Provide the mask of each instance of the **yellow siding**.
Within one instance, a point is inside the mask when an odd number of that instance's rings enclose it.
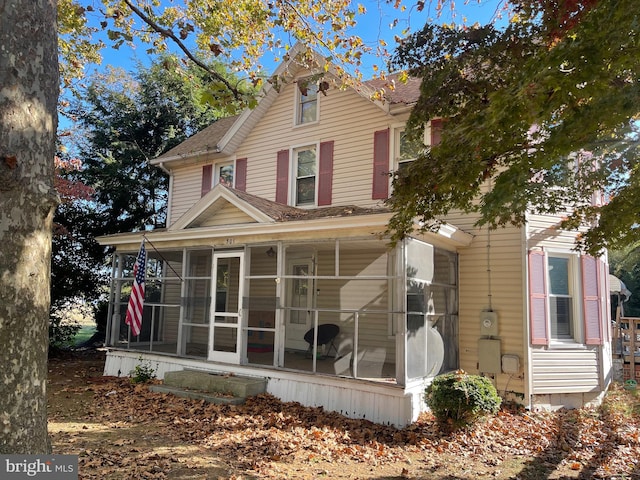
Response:
[[[486,228],[480,229],[473,226],[475,218],[465,215],[453,215],[447,220],[475,236],[470,246],[459,250],[459,284],[460,354],[461,368],[472,373],[478,373],[478,341],[481,337],[480,324],[480,312],[489,308],[489,294],[491,294],[491,307],[498,315],[501,354],[514,354],[519,356],[521,373],[526,371],[527,351],[525,336],[527,325],[527,318],[524,306],[525,297],[524,270],[525,249],[522,229],[509,227],[488,232]],[[522,375],[500,374],[496,377],[496,385],[501,395],[505,391],[524,393],[525,389]],[[491,286],[489,290],[489,278]]]
[[[170,196],[171,202],[169,206],[170,212],[171,223],[174,223],[186,212],[201,198],[202,170],[202,164],[197,165],[192,165],[173,170],[173,189]]]
[[[318,123],[302,126],[293,126],[293,113],[296,85],[288,85],[281,93],[235,154],[236,158],[247,158],[247,192],[271,200],[275,200],[276,176],[276,155],[279,150],[327,141],[334,141],[333,205],[344,205],[357,204],[363,207],[380,203],[371,199],[373,167],[373,132],[406,122],[407,114],[397,118],[386,114],[378,107],[352,90],[341,91],[333,89],[325,96],[321,96],[319,105],[320,119]],[[171,221],[175,223],[200,197],[202,164],[212,161],[203,158],[200,164],[184,166],[174,169],[173,191],[171,198]]]
[[[214,210],[216,211],[209,211],[199,219],[197,225],[193,226],[204,227],[240,224],[249,223],[254,223],[255,219],[246,214],[233,205],[228,202],[224,202],[225,204],[220,208]]]
[[[247,192],[272,200],[275,200],[275,165],[276,155],[279,150],[320,142],[334,140],[334,150],[333,205],[354,204],[365,205],[375,203],[371,198],[373,145],[373,132],[387,127],[398,120],[388,116],[369,101],[351,90],[342,91],[330,90],[327,96],[320,96],[320,122],[305,126],[293,126],[293,113],[296,85],[286,87],[257,126],[253,130],[237,153],[237,157],[247,157]]]

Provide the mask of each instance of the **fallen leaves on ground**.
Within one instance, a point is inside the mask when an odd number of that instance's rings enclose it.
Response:
[[[640,475],[640,422],[637,416],[608,408],[534,413],[519,409],[504,408],[498,415],[481,422],[472,428],[451,433],[442,432],[432,416],[425,414],[415,423],[403,429],[346,418],[338,414],[289,402],[285,403],[266,393],[252,398],[242,405],[218,405],[151,392],[146,385],[134,385],[128,379],[111,377],[86,377],[84,386],[64,386],[51,395],[89,395],[90,400],[82,419],[86,424],[107,426],[110,436],[97,432],[104,440],[103,444],[75,451],[84,444],[77,436],[91,435],[92,427],[61,437],[52,436],[71,453],[79,453],[81,478],[108,478],[101,469],[112,472],[128,472],[126,478],[179,478],[168,474],[179,464],[183,467],[196,469],[195,459],[186,453],[183,459],[171,453],[159,454],[158,449],[167,443],[194,446],[220,459],[225,471],[223,478],[283,478],[283,472],[299,472],[298,478],[336,477],[323,467],[328,463],[346,471],[359,464],[370,469],[390,465],[398,466],[394,477],[360,476],[351,478],[424,478],[416,475],[445,467],[449,458],[455,458],[464,470],[465,460],[477,471],[480,464],[492,478],[511,478],[500,476],[506,461],[516,458],[529,467],[530,475],[524,470],[516,478],[609,478],[626,475]],[[560,469],[568,476],[536,477],[537,471],[547,475]],[[67,414],[52,413],[50,422],[68,420]],[[141,432],[132,438],[117,434],[130,429]],[[628,394],[619,388],[613,396]],[[476,478],[460,474],[457,478]],[[421,458],[419,468],[413,463]],[[216,478],[182,476],[181,478]],[[144,448],[155,444],[155,449]]]

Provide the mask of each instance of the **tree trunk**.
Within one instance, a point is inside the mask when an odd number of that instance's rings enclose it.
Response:
[[[46,394],[48,327],[50,294],[51,225],[56,198],[53,182],[59,76],[57,59],[56,0],[0,0],[0,454],[42,454],[51,452],[47,429]]]

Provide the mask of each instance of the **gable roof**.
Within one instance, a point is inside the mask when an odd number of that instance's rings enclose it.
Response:
[[[238,119],[239,115],[229,117],[221,118],[217,120],[209,126],[197,133],[163,154],[159,158],[185,157],[193,154],[197,155],[209,152],[214,153],[219,153],[219,149],[218,145],[224,136]]]
[[[263,89],[257,105],[254,109],[247,109],[239,115],[220,119],[167,152],[152,160],[151,165],[162,165],[169,162],[195,160],[199,157],[205,155],[211,157],[232,155],[245,138],[266,112],[280,93],[270,82]],[[390,114],[410,108],[419,99],[421,79],[411,78],[405,83],[398,81],[399,74],[391,74],[385,80],[377,79],[369,80],[353,86],[353,90]],[[292,79],[299,70],[306,68],[295,63],[296,57],[302,52],[304,47],[297,43],[289,53],[287,59],[278,66],[273,75],[275,77],[286,76]],[[372,95],[378,90],[383,90],[384,102],[372,99]],[[315,54],[315,60],[320,65],[326,63],[325,59],[319,55]],[[337,77],[339,75],[330,67],[328,73]],[[395,85],[394,90],[386,86],[392,81]]]

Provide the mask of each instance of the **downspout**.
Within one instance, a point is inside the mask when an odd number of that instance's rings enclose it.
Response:
[[[169,170],[164,166],[164,163],[160,163],[156,166],[159,168],[169,176],[169,180],[167,200],[166,213],[165,225],[167,229],[171,223],[170,217],[170,213],[171,209],[168,207],[171,205],[173,186],[173,176]]]
[[[522,230],[521,238],[522,264],[522,280],[524,288],[522,292],[523,298],[525,324],[523,333],[526,364],[524,368],[525,379],[524,384],[524,393],[526,401],[529,404],[524,406],[530,410],[533,408],[532,395],[533,386],[532,373],[532,354],[530,346],[530,321],[529,276],[528,247],[528,228],[529,222],[526,221]]]
[[[114,287],[116,271],[116,260],[117,252],[114,252],[112,259],[112,269],[111,273],[109,297],[107,313],[107,320],[105,328],[105,346],[110,346],[114,345],[114,336],[112,333],[112,325],[113,321],[112,317],[114,310],[114,305],[115,287]]]

